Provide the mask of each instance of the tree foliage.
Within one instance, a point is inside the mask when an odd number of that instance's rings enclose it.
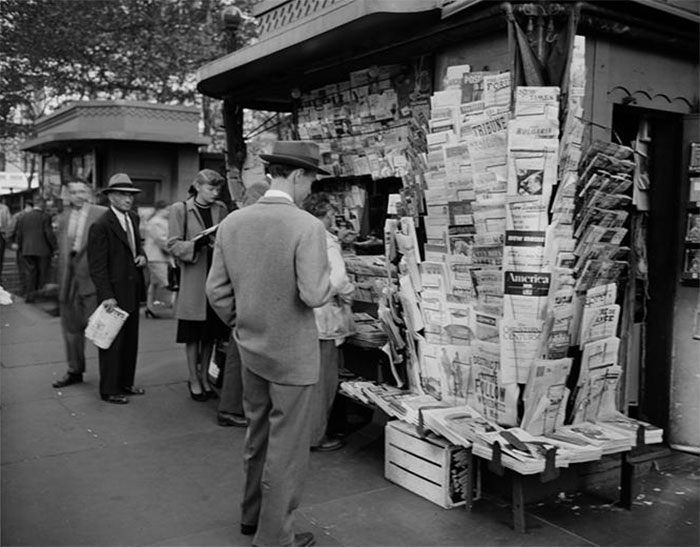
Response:
[[[254,0],[0,0],[0,138],[29,135],[33,120],[70,100],[116,99],[154,101],[164,104],[197,104],[196,86],[196,69],[229,51],[231,37],[222,26],[221,11],[226,6],[236,5],[245,14],[249,13]],[[247,44],[256,37],[253,18],[244,15],[235,37],[237,44]]]

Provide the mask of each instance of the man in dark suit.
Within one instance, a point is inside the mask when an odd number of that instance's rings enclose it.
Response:
[[[16,241],[27,272],[27,291],[26,302],[34,302],[36,291],[42,288],[48,280],[51,258],[57,247],[57,241],[51,223],[51,218],[44,210],[46,201],[40,197],[34,201],[34,208],[19,218],[16,229]]]
[[[95,286],[90,277],[87,254],[87,239],[91,226],[106,212],[107,208],[89,203],[92,196],[92,189],[86,181],[75,177],[67,183],[67,187],[70,206],[64,210],[58,218],[57,227],[57,236],[59,248],[58,273],[59,289],[59,307],[68,367],[67,373],[52,384],[55,389],[82,382],[85,369],[85,341],[84,332],[90,316],[97,306]]]
[[[139,304],[146,296],[142,269],[147,263],[139,235],[139,217],[131,211],[135,194],[139,192],[127,174],[119,173],[112,176],[107,187],[103,190],[109,201],[109,208],[90,228],[88,240],[88,259],[90,275],[96,289],[97,301],[110,312],[117,306],[129,314],[109,349],[99,349],[100,393],[102,400],[115,404],[125,404],[129,402],[125,395],[143,395],[145,390],[134,386],[134,380],[138,348]]]

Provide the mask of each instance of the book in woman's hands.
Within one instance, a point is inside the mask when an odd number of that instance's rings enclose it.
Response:
[[[191,241],[195,242],[196,241],[202,238],[216,233],[216,231],[218,228],[219,224],[218,223],[204,230],[203,230],[194,236]]]

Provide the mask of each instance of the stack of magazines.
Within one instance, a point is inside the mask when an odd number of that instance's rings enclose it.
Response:
[[[570,438],[577,439],[598,447],[602,450],[603,455],[611,454],[630,450],[636,444],[635,440],[624,434],[602,423],[597,423],[585,422],[583,423],[563,426],[556,430],[554,435],[563,434]]]
[[[574,233],[577,243],[574,253],[576,257],[574,268],[577,275],[577,291],[583,291],[599,285],[614,282],[626,271],[629,248],[622,244],[628,232],[626,225],[631,198],[627,193],[633,183],[633,174],[635,166],[632,148],[603,141],[596,141],[590,147],[580,165],[580,172],[574,222]]]
[[[365,313],[353,313],[353,319],[355,326],[355,334],[351,336],[349,341],[356,346],[374,348],[381,347],[389,341],[386,333],[382,327],[380,322],[369,314]]]
[[[619,412],[601,419],[598,423],[604,425],[607,429],[611,429],[626,436],[636,444],[638,431],[641,426],[644,437],[644,444],[652,444],[661,443],[663,439],[663,429],[646,422],[629,417]]]

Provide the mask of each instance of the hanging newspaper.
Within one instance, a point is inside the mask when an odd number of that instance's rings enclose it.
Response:
[[[598,368],[590,372],[586,380],[577,390],[572,415],[572,423],[577,424],[588,421],[596,421],[612,414],[617,410],[615,402],[619,380],[622,374],[622,367],[616,365]]]
[[[546,230],[548,225],[547,212],[547,208],[546,204],[541,203],[539,199],[535,197],[519,196],[509,196],[506,201],[505,207],[506,211],[506,230],[520,230],[539,231]]]
[[[556,141],[542,139],[535,141],[528,148],[508,149],[508,196],[526,196],[538,198],[543,205],[548,205],[551,197],[552,191],[556,183],[557,171],[557,161],[558,145]]]
[[[543,321],[524,323],[504,318],[500,322],[500,362],[503,370],[516,370],[516,383],[526,383],[530,374],[530,367],[535,360],[541,357],[542,349]]]
[[[515,113],[516,118],[521,118],[532,117],[541,119],[545,118],[558,121],[559,117],[559,104],[560,88],[552,86],[550,87],[519,86],[516,88],[515,101]]]
[[[452,294],[458,297],[465,298],[475,298],[476,294],[472,279],[471,268],[471,264],[463,260],[460,256],[448,255],[447,260],[448,281]]]
[[[506,230],[505,235],[505,242],[503,250],[503,270],[520,271],[538,271],[542,269],[545,263],[545,231]]]
[[[539,435],[551,433],[564,423],[566,405],[568,400],[569,391],[566,387],[566,380],[571,370],[572,358],[563,358],[556,360],[535,360],[532,365],[524,394],[524,413],[521,423],[521,427],[533,435]]]
[[[581,327],[579,341],[581,345],[594,341],[604,339],[609,337],[616,336],[620,311],[620,306],[615,304],[592,308],[590,307],[584,307],[581,322]]]
[[[472,270],[477,293],[477,307],[480,311],[491,314],[502,315],[503,311],[503,274],[500,268],[496,267],[483,267],[485,268]]]
[[[536,272],[504,271],[503,313],[505,318],[526,322],[538,321],[544,318],[551,279],[551,274],[547,272]]]
[[[463,346],[470,345],[473,338],[475,337],[474,332],[475,329],[473,309],[466,299],[458,297],[453,294],[447,294],[446,299],[446,319],[447,323],[442,328],[447,334],[450,344]]]
[[[511,83],[510,72],[504,72],[500,74],[486,74],[483,78],[483,91],[482,98],[486,107],[500,107],[509,108],[511,97]]]
[[[619,337],[612,337],[588,343],[583,346],[579,376],[577,381],[577,385],[582,385],[586,382],[591,371],[617,365],[620,342]]]
[[[517,426],[517,406],[518,388],[517,383],[501,384],[498,379],[498,375],[487,367],[474,364],[472,370],[474,377],[475,403],[475,409],[489,421],[504,426]]]

